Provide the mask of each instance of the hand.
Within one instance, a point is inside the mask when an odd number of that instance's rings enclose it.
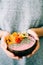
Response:
[[[5,32],[2,37],[1,40],[1,47],[10,58],[15,59],[19,59],[19,57],[14,55],[14,54],[7,50],[7,45],[5,41],[5,37],[9,35],[10,33],[9,32]]]
[[[35,36],[33,37],[37,40],[39,40],[38,36],[34,30],[35,29],[31,29],[27,30],[27,33],[32,34],[30,35]]]
[[[40,47],[39,40],[38,36],[34,30],[35,29],[31,29],[27,30],[27,32],[28,33],[34,36],[34,37],[37,41],[37,46],[36,47],[31,54],[30,54],[25,57],[30,57],[34,55],[39,48]]]

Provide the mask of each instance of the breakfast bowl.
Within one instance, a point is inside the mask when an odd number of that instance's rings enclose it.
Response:
[[[27,32],[19,33],[21,32],[15,32],[10,35],[6,37],[7,49],[11,52],[16,56],[22,57],[25,56],[31,55],[33,52],[34,50],[34,54],[36,52],[35,49],[37,50],[39,47],[39,41],[36,39],[35,39],[34,35],[31,34]],[[37,47],[37,48],[36,49],[36,47]]]

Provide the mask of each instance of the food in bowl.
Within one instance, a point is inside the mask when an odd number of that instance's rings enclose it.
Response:
[[[18,57],[26,56],[32,53],[32,51],[36,48],[37,44],[36,45],[37,40],[34,38],[35,37],[30,34],[26,32],[27,33],[21,33],[15,32],[5,38],[6,39],[7,47],[8,45],[8,50],[15,54],[15,56],[20,56]]]

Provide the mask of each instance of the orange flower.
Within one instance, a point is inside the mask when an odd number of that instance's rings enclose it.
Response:
[[[23,33],[25,34],[21,33],[18,33],[14,32],[14,33],[6,37],[6,40],[8,45],[17,43],[17,44],[21,42],[27,35],[28,34]]]
[[[15,38],[16,43],[20,43],[21,42],[21,38],[19,38],[18,36],[16,37]]]
[[[15,32],[11,35],[15,37],[18,36],[18,33]]]

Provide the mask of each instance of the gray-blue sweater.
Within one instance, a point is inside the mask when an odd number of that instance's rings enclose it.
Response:
[[[30,28],[35,27],[39,27],[43,26],[43,0],[0,0],[0,27],[3,31],[4,30],[11,32],[16,31],[21,31],[19,32],[25,31]],[[13,65],[43,65],[43,63],[41,57],[43,58],[42,56],[43,56],[43,55],[40,56],[39,52],[38,54],[37,52],[36,55],[31,58],[28,59],[24,58],[19,61],[15,60],[13,60],[8,57],[7,56],[3,51],[4,50],[0,49],[0,65],[10,65],[8,64]],[[40,53],[42,53],[41,50]],[[39,58],[40,58],[40,59],[39,60]]]
[[[42,0],[0,0],[0,28],[7,31],[11,32],[16,31],[25,31],[29,28],[34,27],[36,27],[40,25],[43,25],[42,18],[43,20],[42,15],[43,17],[42,13],[43,15],[42,7],[42,3],[43,5]]]

